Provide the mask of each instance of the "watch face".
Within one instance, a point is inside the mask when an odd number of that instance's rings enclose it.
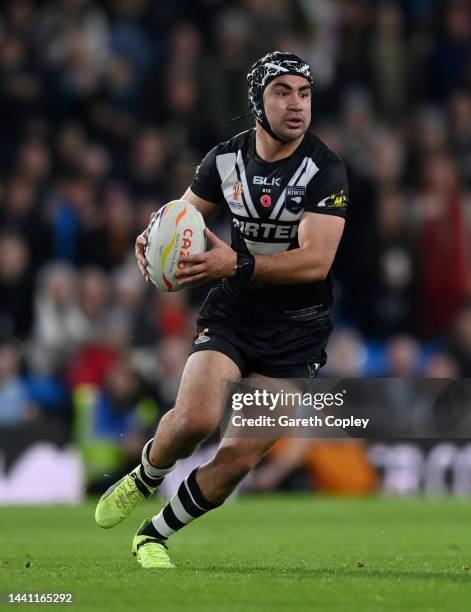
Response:
[[[237,257],[237,261],[236,270],[240,275],[242,277],[250,278],[252,276],[255,263],[253,256],[239,253]]]
[[[237,267],[245,267],[249,265],[251,265],[252,261],[248,256],[244,255],[239,255],[238,260]]]

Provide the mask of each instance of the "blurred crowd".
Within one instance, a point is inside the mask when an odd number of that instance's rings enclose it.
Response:
[[[314,75],[313,130],[347,162],[351,191],[350,216],[335,267],[337,282],[336,331],[331,340],[326,375],[471,377],[471,319],[469,249],[471,214],[471,7],[468,1],[294,0],[106,0],[4,0],[0,14],[0,426],[49,417],[67,422],[84,448],[90,448],[90,471],[106,453],[97,443],[114,448],[123,437],[122,457],[133,456],[153,427],[156,418],[172,405],[193,332],[194,315],[208,287],[166,296],[145,285],[134,262],[133,247],[136,235],[146,226],[151,212],[184,192],[201,157],[218,142],[254,124],[251,118],[228,124],[222,123],[247,110],[245,74],[255,59],[272,49],[291,50],[309,61]],[[229,235],[226,212],[220,211],[214,230],[226,240]]]

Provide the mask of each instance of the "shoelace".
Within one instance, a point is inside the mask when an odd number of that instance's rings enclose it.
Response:
[[[146,556],[152,561],[168,561],[168,557],[166,552],[167,546],[163,542],[155,541],[147,541],[141,548],[142,551],[145,550]]]
[[[115,500],[117,506],[124,510],[127,504],[136,502],[141,500],[141,498],[145,496],[135,487],[134,481],[126,480],[123,484],[123,490],[116,492]]]

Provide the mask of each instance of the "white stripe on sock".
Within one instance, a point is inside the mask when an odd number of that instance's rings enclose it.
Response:
[[[157,515],[152,518],[152,522],[155,528],[161,535],[165,537],[169,537],[176,532],[170,528],[163,517],[163,510]]]
[[[141,458],[141,462],[146,473],[150,478],[157,478],[162,477],[166,475],[174,469],[175,464],[168,467],[162,468],[156,467],[151,464],[147,456],[148,447],[152,446],[153,438],[145,444],[143,449]]]
[[[175,515],[182,523],[187,524],[196,518],[187,512],[183,506],[181,501],[177,494],[171,499],[170,504],[172,509]]]

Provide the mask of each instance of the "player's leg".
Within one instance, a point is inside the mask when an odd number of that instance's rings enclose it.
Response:
[[[246,475],[258,464],[265,454],[280,438],[280,431],[272,432],[267,428],[264,436],[254,437],[226,437],[221,441],[217,453],[213,459],[200,467],[197,473],[197,483],[208,500],[217,505],[222,504]],[[287,398],[289,392],[295,393],[299,391],[298,383],[291,382],[287,379],[274,379],[255,373],[250,376],[252,390],[258,389],[276,393],[282,390]],[[299,406],[294,396],[290,403],[286,402],[283,405],[283,414],[287,416],[294,415]],[[285,429],[282,435],[287,435]]]
[[[110,528],[121,522],[141,500],[150,495],[172,469],[178,459],[189,456],[194,450],[218,425],[221,414],[221,378],[238,379],[241,375],[238,367],[227,355],[211,350],[207,350],[194,353],[189,357],[183,373],[175,407],[161,419],[154,438],[146,444],[143,450],[141,464],[107,490],[98,503],[95,514],[96,521],[102,528]]]
[[[224,438],[221,442],[214,458],[205,464],[196,469],[182,482],[177,492],[159,514],[145,521],[134,538],[149,538],[164,545],[167,539],[190,522],[222,504],[246,475],[257,465],[267,450],[277,441],[278,437],[273,435],[262,437],[250,437]],[[252,388],[274,389],[271,383],[264,377],[257,375],[258,383]],[[291,413],[296,407],[286,407],[286,413]],[[160,567],[155,564],[148,567]],[[258,381],[264,381],[260,385]],[[275,383],[275,389],[279,384]]]
[[[278,437],[274,431],[271,436],[255,438],[225,438],[221,443],[215,457],[206,464],[195,470],[182,482],[177,492],[159,514],[145,521],[135,537],[161,543],[162,548],[171,535],[195,519],[223,503],[241,480],[260,460],[265,453],[277,441]],[[243,356],[250,356],[250,364],[256,364],[259,374],[253,374],[255,388],[271,390],[299,391],[299,385],[295,382],[292,389],[288,379],[314,378],[326,360],[325,348],[331,329],[329,312],[322,310],[318,318],[309,325],[296,326],[288,325],[274,334],[272,326],[265,325],[263,321],[251,322],[246,328],[238,322],[237,329],[225,327],[224,339],[230,334],[231,345]],[[284,414],[295,413],[297,406],[284,406]],[[163,567],[150,562],[148,567]]]
[[[133,547],[140,542],[150,541],[161,544],[161,551],[166,547],[166,540],[177,531],[197,518],[218,507],[225,501],[241,481],[259,462],[267,450],[277,441],[273,438],[225,438],[221,443],[215,456],[212,460],[196,469],[183,481],[176,493],[158,515],[144,521],[134,539]],[[145,567],[151,569],[157,569],[173,566],[168,564],[163,564],[159,557],[155,562],[151,558]]]

